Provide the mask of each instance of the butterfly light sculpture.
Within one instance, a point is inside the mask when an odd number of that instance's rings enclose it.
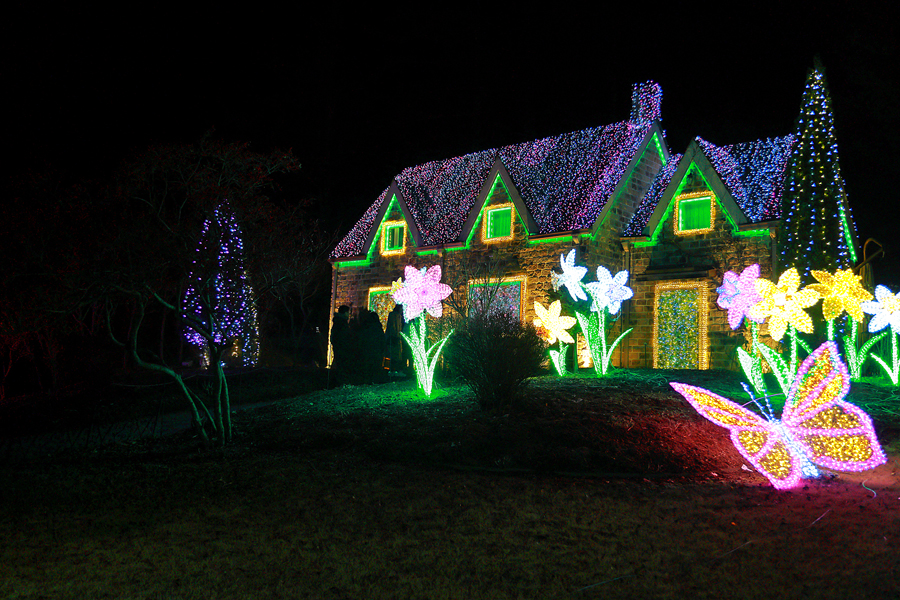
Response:
[[[878,441],[869,416],[862,410],[844,399],[849,390],[849,374],[833,342],[825,342],[804,360],[791,387],[780,419],[776,419],[770,404],[764,397],[765,406],[753,398],[763,415],[753,412],[734,402],[702,388],[679,383],[670,383],[705,418],[730,430],[732,441],[740,453],[778,489],[787,489],[797,486],[802,478],[819,476],[817,466],[840,471],[865,471],[886,462],[886,457]]]

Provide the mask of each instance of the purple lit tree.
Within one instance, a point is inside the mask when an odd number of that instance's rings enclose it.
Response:
[[[186,324],[185,337],[190,344],[201,350],[204,368],[225,362],[241,366],[256,366],[259,348],[257,313],[254,293],[246,272],[242,231],[229,204],[226,200],[215,208],[212,216],[204,222],[184,297],[183,319]]]

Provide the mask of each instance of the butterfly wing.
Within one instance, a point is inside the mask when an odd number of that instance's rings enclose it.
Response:
[[[811,461],[827,468],[844,471],[861,471],[871,469],[887,461],[886,457],[879,443],[870,418],[861,408],[843,400],[849,390],[849,373],[833,342],[826,342],[818,348],[802,363],[788,397],[782,417],[783,424]]]
[[[794,456],[777,427],[759,415],[750,411],[727,399],[705,389],[679,383],[670,383],[701,415],[716,424],[729,429],[734,446],[755,468],[766,476],[775,488],[784,489],[796,486],[801,477],[799,460]]]

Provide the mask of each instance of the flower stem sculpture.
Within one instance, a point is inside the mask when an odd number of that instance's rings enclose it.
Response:
[[[566,359],[567,345],[576,343],[567,330],[571,328],[576,322],[575,318],[567,316],[561,316],[561,302],[557,299],[547,309],[535,300],[534,305],[535,311],[538,317],[534,319],[534,326],[542,331],[549,344],[553,344],[559,339],[560,351],[550,350],[549,353],[553,364],[558,374],[563,377],[566,373],[565,363]]]
[[[607,315],[613,315],[619,312],[622,302],[633,297],[633,291],[625,285],[628,278],[628,271],[620,271],[614,276],[603,265],[597,268],[597,281],[585,284],[581,282],[588,268],[574,265],[575,251],[573,248],[567,255],[561,255],[561,264],[562,274],[551,273],[552,283],[555,291],[564,285],[575,302],[591,300],[590,315],[585,312],[576,310],[576,317],[585,336],[596,374],[604,375],[608,372],[610,359],[615,348],[627,334],[631,332],[631,328],[620,334],[612,344],[608,344],[606,338],[606,327]]]
[[[432,391],[434,371],[442,348],[453,331],[428,349],[427,345],[428,339],[424,312],[438,318],[442,316],[442,301],[453,292],[449,285],[440,283],[441,273],[440,264],[427,268],[417,269],[411,266],[405,266],[405,282],[399,279],[392,284],[392,297],[396,303],[402,305],[405,320],[411,324],[409,334],[401,333],[411,348],[418,386],[422,388],[426,396],[430,397]]]

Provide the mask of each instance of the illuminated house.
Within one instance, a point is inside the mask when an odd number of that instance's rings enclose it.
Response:
[[[635,327],[614,354],[613,364],[625,367],[734,368],[734,348],[744,339],[729,328],[724,313],[715,307],[716,291],[725,271],[760,263],[763,277],[773,276],[784,170],[793,140],[789,137],[718,147],[697,137],[683,154],[670,154],[660,124],[661,88],[651,82],[633,87],[630,119],[618,123],[419,165],[401,171],[332,252],[333,274],[332,313],[341,305],[374,309],[384,321],[393,304],[388,290],[407,264],[423,267],[439,264],[457,299],[468,299],[470,307],[485,288],[478,266],[494,265],[503,306],[527,322],[533,320],[535,300],[545,305],[563,295],[552,290],[550,270],[559,270],[560,255],[576,247],[578,263],[592,269],[601,264],[613,272],[628,269],[635,297],[625,303],[617,327]],[[588,360],[581,344],[579,363]]]

